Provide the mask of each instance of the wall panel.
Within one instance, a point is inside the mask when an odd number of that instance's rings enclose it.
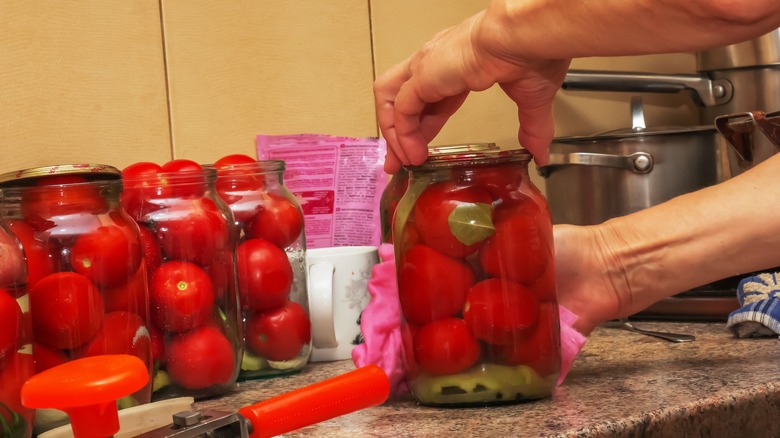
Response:
[[[161,161],[170,158],[170,140],[158,0],[137,0],[125,2],[84,1],[0,0],[0,145],[3,157],[0,161],[0,172],[35,166],[75,162],[98,162],[122,167],[135,160]]]
[[[212,162],[225,153],[243,153],[255,156],[254,138],[256,134],[323,133],[353,136],[371,136],[377,134],[371,87],[373,80],[371,45],[367,0],[297,1],[272,0],[260,1],[241,0],[228,2],[220,0],[162,0],[171,106],[174,152],[176,157]]]

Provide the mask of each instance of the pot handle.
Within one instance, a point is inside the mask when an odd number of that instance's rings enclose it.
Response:
[[[651,154],[644,152],[638,152],[628,155],[617,155],[598,153],[577,152],[568,154],[558,153],[554,153],[550,154],[550,160],[548,164],[539,168],[540,176],[547,177],[552,167],[567,165],[583,165],[592,166],[609,167],[628,170],[638,174],[650,173],[654,165],[654,160]]]
[[[715,127],[731,146],[742,164],[753,162],[754,131],[754,127],[758,127],[759,131],[774,145],[776,149],[780,150],[780,112],[776,113],[772,113],[768,115],[761,111],[753,111],[719,116],[715,118]]]
[[[561,87],[566,90],[594,91],[636,92],[677,93],[684,90],[691,91],[696,105],[707,107],[724,104],[731,100],[733,93],[733,85],[726,79],[710,79],[704,76],[693,74],[680,74],[672,75],[649,73],[610,72],[583,70],[569,70]]]

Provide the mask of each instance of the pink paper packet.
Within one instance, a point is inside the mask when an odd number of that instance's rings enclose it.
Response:
[[[256,135],[258,160],[285,160],[284,183],[296,197],[303,211],[307,249],[338,246],[377,246],[382,242],[379,215],[379,201],[389,178],[382,168],[387,147],[383,138],[354,138],[316,134],[299,134],[295,135]]]

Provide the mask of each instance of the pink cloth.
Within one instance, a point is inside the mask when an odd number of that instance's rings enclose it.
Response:
[[[381,262],[373,267],[371,277],[368,283],[368,290],[372,299],[362,313],[360,328],[364,338],[364,343],[357,345],[352,352],[353,361],[357,367],[373,364],[382,368],[387,374],[391,384],[391,395],[398,395],[408,392],[409,388],[405,378],[405,366],[406,360],[403,346],[402,323],[393,250],[393,245],[383,244],[378,248]],[[561,368],[558,385],[563,382],[580,350],[586,342],[586,337],[574,329],[573,325],[578,316],[566,308],[559,305],[561,340]]]
[[[357,367],[373,364],[378,366],[386,372],[391,384],[391,394],[398,395],[410,391],[405,379],[404,354],[401,327],[401,314],[396,275],[393,246],[389,244],[384,244],[379,247],[380,262],[372,268],[372,274],[367,287],[372,299],[362,313],[360,325],[364,340],[362,344],[356,345],[352,352],[353,361]]]

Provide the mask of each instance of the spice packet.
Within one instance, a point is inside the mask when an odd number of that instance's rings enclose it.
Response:
[[[381,242],[379,200],[388,180],[387,174],[383,170],[383,163],[386,151],[386,141],[379,138],[355,138],[318,134],[296,134],[292,135],[256,135],[258,160],[282,160],[286,162],[284,177],[285,184],[296,197],[303,211],[307,248],[318,248],[340,246],[378,246]]]

